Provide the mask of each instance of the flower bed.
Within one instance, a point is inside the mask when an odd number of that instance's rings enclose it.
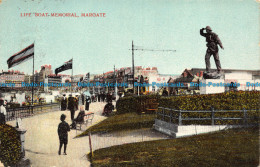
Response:
[[[16,164],[21,158],[21,145],[19,135],[15,128],[14,128],[11,126],[4,124],[0,124],[0,161],[6,165],[11,166]]]

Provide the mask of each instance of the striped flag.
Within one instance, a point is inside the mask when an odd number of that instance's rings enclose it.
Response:
[[[72,69],[72,63],[73,59],[70,60],[66,62],[61,66],[55,69],[55,73],[56,75],[61,72],[69,69]]]
[[[21,51],[17,53],[12,56],[7,60],[8,68],[10,68],[20,64],[21,63],[28,60],[34,56],[34,44],[31,44],[31,45],[27,47]]]

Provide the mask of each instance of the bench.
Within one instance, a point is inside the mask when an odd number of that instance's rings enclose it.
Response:
[[[92,112],[86,112],[84,116],[84,120],[81,122],[76,122],[76,130],[79,124],[80,129],[81,131],[81,126],[84,125],[88,126],[86,125],[90,122],[92,125],[92,121],[94,117],[94,113]]]
[[[153,114],[153,113],[157,112],[159,103],[150,103],[152,104],[148,104],[146,109],[145,113]]]

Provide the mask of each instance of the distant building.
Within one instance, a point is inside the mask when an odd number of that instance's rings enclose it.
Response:
[[[2,71],[2,73],[0,73],[0,77],[1,83],[10,84],[11,82],[14,86],[11,87],[13,88],[21,88],[21,83],[24,82],[25,78],[25,77],[24,73],[23,73],[19,71],[9,70],[7,71]]]
[[[90,79],[90,83],[93,83],[93,85],[98,82],[104,84],[112,83],[116,83],[120,85],[118,88],[118,92],[119,91],[123,92],[126,88],[133,88],[134,81],[135,82],[140,82],[141,75],[143,77],[144,81],[144,82],[148,82],[150,77],[155,76],[159,76],[158,72],[157,67],[152,67],[142,68],[142,66],[135,66],[135,78],[133,79],[132,67],[123,67],[119,69],[115,69],[115,71],[109,71],[105,73],[101,74],[94,75],[93,78]],[[115,92],[115,87],[113,86],[104,87],[104,86],[93,86],[95,87],[91,89],[91,93],[95,93],[106,92],[104,93],[111,92]],[[148,91],[150,87],[148,87],[144,89],[144,91]],[[137,93],[138,89],[141,90],[141,89],[135,87]],[[122,85],[124,85],[124,86],[120,86]]]
[[[39,73],[39,82],[44,82],[46,77],[49,75],[53,74],[53,70],[51,69],[51,65],[45,65],[41,66],[41,69]]]
[[[260,82],[260,70],[250,70],[230,69],[222,69],[224,73],[224,82],[225,84],[233,82],[234,83],[238,83],[241,85],[236,89],[239,90],[249,91],[252,90],[260,90],[260,87],[251,87],[246,85],[247,82],[256,83],[256,82]],[[199,83],[202,81],[203,77],[203,72],[207,71],[205,70],[207,69],[199,68],[193,68],[191,69],[185,69],[181,75],[181,76],[175,79],[173,83],[179,83],[183,84],[183,87],[179,87],[175,88],[175,94],[179,94],[184,91],[186,95],[187,94],[195,92],[199,92],[200,88],[200,87],[189,86],[191,82],[200,84]],[[225,87],[225,91],[229,91],[229,87]]]
[[[44,86],[44,91],[55,90],[63,88],[59,86],[51,86],[52,85],[58,85],[62,83],[61,81],[61,79],[62,81],[61,76],[57,76],[54,74],[50,74],[52,75],[48,75],[45,79],[44,84],[46,84],[51,85],[49,86]]]

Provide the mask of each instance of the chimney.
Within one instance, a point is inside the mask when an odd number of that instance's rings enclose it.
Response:
[[[200,71],[200,77],[204,76],[203,75],[203,71]]]

